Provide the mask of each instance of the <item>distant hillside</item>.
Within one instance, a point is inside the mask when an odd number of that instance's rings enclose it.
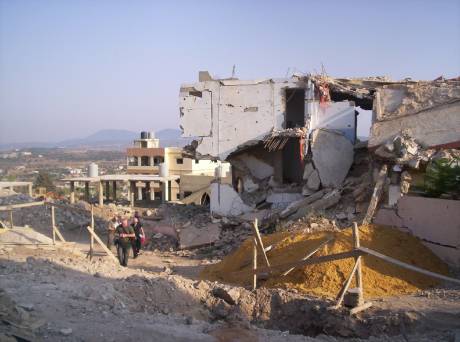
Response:
[[[0,149],[4,150],[13,149],[42,148],[52,148],[56,147],[67,148],[91,148],[109,150],[121,150],[132,145],[134,139],[140,138],[140,132],[135,132],[127,130],[111,129],[106,129],[95,132],[95,133],[83,138],[63,140],[63,141],[48,143],[33,142],[6,144],[0,145]],[[181,138],[181,131],[178,129],[164,129],[156,132],[154,136],[160,140],[161,147],[172,146],[182,147],[189,143],[192,139]]]

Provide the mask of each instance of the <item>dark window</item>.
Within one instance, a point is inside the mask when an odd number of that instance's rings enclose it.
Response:
[[[183,164],[183,158],[176,158],[176,164]]]
[[[176,195],[176,199],[179,200],[180,199],[180,195],[178,192]]]
[[[149,166],[149,157],[147,156],[142,156],[141,159],[141,166]]]
[[[286,103],[285,124],[285,128],[290,128],[301,127],[305,126],[305,89],[292,88],[294,89],[286,89]]]
[[[161,157],[157,156],[159,157],[154,157],[154,166],[157,166],[164,162],[164,158],[162,157]]]
[[[184,197],[190,196],[192,193],[191,191],[185,191],[184,193]]]
[[[199,164],[199,160],[197,159],[195,159],[195,164]]]

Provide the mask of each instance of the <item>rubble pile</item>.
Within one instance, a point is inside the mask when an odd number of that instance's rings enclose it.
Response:
[[[416,238],[411,235],[389,227],[371,225],[360,227],[361,245],[372,249],[407,263],[439,273],[448,274],[448,267]],[[281,232],[269,235],[263,237],[264,247],[273,246],[267,254],[271,265],[276,265],[298,261],[328,238],[334,238],[331,242],[317,252],[315,256],[327,255],[352,250],[352,238],[351,228],[337,232],[298,233]],[[277,288],[295,289],[307,294],[329,298],[335,298],[352,269],[354,262],[353,258],[302,267],[294,270],[286,276],[276,274],[268,278],[263,286]],[[364,296],[368,298],[406,294],[411,293],[437,285],[438,281],[429,277],[402,269],[378,259],[368,256],[363,256],[363,274]],[[200,278],[245,286],[251,285],[252,278],[248,272],[251,268],[252,258],[252,239],[247,239],[238,250],[224,258],[222,262],[207,266],[200,274]],[[259,256],[258,261],[263,267],[263,257]]]
[[[178,242],[177,238],[172,236],[161,233],[153,233],[147,241],[146,246],[145,244],[144,249],[155,251],[166,252],[172,252],[178,250]]]
[[[70,230],[87,227],[91,222],[91,204],[83,201],[80,201],[73,205],[63,200],[55,200],[56,205],[55,210],[55,217],[57,227],[63,230]],[[49,231],[51,227],[51,212],[50,205],[35,206],[15,209],[13,211],[13,221],[15,226],[29,226],[37,229],[40,231]],[[129,217],[133,215],[131,208],[119,205],[110,204],[101,208],[97,206],[93,206],[96,231],[105,232],[107,228],[107,222],[115,216],[119,215]],[[28,195],[20,194],[0,197],[0,205],[6,206],[16,204],[27,203],[37,201]],[[0,212],[0,221],[6,222],[9,221],[9,212]]]
[[[37,318],[35,314],[30,312],[34,306],[23,304],[18,305],[4,290],[0,288],[0,341],[37,341],[36,330],[46,323],[44,320]]]

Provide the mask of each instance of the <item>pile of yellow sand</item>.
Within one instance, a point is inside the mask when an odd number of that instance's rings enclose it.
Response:
[[[404,262],[441,274],[448,274],[448,267],[415,237],[393,228],[373,225],[359,227],[361,245]],[[277,274],[269,278],[263,285],[267,287],[294,288],[302,292],[322,297],[335,298],[349,274],[354,264],[354,258],[349,258],[336,261],[313,265],[308,265],[294,270],[286,276]],[[312,258],[319,256],[352,250],[352,232],[350,228],[339,232],[321,232],[310,234],[304,234],[300,233],[292,234],[285,232],[264,236],[263,241],[265,246],[274,245],[273,249],[267,253],[271,265],[278,265],[291,262],[298,261],[318,246],[329,237],[334,237],[333,241],[318,251]],[[371,256],[364,256],[362,272],[363,276],[364,296],[370,298],[411,293],[437,285],[438,280],[397,266]],[[251,274],[244,272],[233,273],[238,271],[251,270],[252,260],[252,240],[246,240],[233,254],[229,255],[219,263],[207,266],[200,274],[200,278],[243,286],[251,285]],[[258,265],[264,266],[262,257],[258,254]]]

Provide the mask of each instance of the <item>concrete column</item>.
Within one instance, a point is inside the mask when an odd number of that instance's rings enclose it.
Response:
[[[141,159],[142,159],[139,155],[137,158],[137,166],[141,166]]]
[[[85,199],[88,203],[90,199],[90,197],[89,182],[85,182]]]
[[[172,198],[172,190],[171,185],[172,187],[171,181],[167,181],[168,188],[167,186],[168,192],[168,200],[171,200]]]
[[[108,181],[105,182],[106,194],[106,200],[109,200],[110,198],[110,182]]]
[[[99,206],[101,206],[102,208],[103,204],[103,183],[104,182],[100,181],[99,182],[98,196]]]
[[[149,159],[149,164],[150,166],[154,166],[154,158],[152,155]]]
[[[33,196],[32,185],[33,184],[28,184],[28,192],[30,197],[32,197]]]
[[[154,201],[155,200],[155,196],[154,187],[155,183],[153,182],[147,182],[147,187],[149,190],[149,199],[150,201]]]
[[[165,181],[161,183],[162,191],[162,201],[163,203],[169,201],[169,196],[168,181]]]
[[[70,184],[70,203],[73,204],[75,203],[75,185],[73,181],[71,181]]]
[[[138,196],[138,200],[142,200],[142,187],[137,187]]]
[[[128,195],[127,197],[128,201],[131,201],[131,183],[130,181],[126,182],[128,183],[127,186],[127,191]]]
[[[116,193],[117,191],[117,186],[116,181],[113,181],[113,196],[112,194],[113,198],[113,201],[116,201],[117,197]]]

